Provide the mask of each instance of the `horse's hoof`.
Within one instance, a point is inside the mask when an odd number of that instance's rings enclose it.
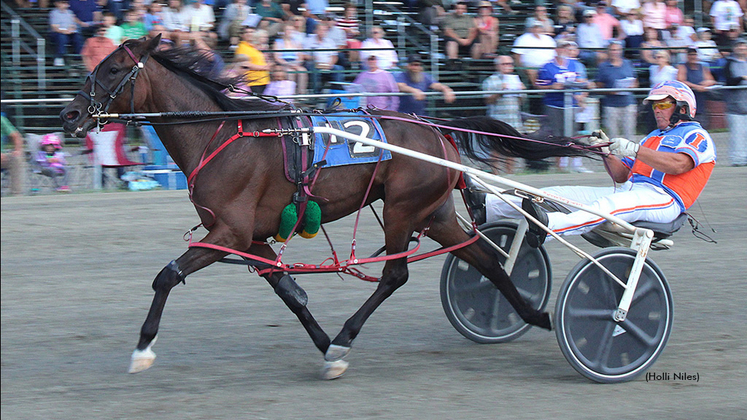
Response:
[[[136,349],[133,353],[131,357],[131,363],[129,368],[128,373],[137,373],[146,370],[152,366],[157,355],[151,349],[153,345],[156,341],[156,338],[154,338],[145,350],[140,350]]]
[[[325,361],[324,366],[322,370],[322,379],[329,380],[337,379],[343,375],[347,369],[349,365],[348,361],[340,360],[334,361]]]
[[[325,361],[330,362],[338,361],[342,359],[350,352],[351,348],[349,347],[345,347],[337,345],[331,344],[328,348],[325,354]]]

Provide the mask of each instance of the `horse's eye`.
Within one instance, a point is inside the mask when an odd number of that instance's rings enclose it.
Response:
[[[119,71],[119,69],[115,67],[113,67],[110,69],[110,73],[113,74],[117,74]]]

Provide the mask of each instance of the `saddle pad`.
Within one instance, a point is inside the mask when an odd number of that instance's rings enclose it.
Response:
[[[392,155],[390,151],[378,148],[336,136],[327,134],[316,134],[315,138],[313,163],[317,163],[323,160],[327,162],[323,167],[327,167],[378,162],[380,153],[382,161],[391,159]],[[310,116],[314,127],[329,127],[371,139],[386,142],[386,138],[378,121],[373,118],[367,118],[364,113],[335,113],[315,116]]]

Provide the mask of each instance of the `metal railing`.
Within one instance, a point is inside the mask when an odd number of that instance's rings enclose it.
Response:
[[[37,84],[40,91],[46,89],[46,76],[45,67],[46,45],[46,39],[42,36],[10,7],[3,2],[1,3],[3,14],[11,15],[11,28],[10,28],[12,40],[12,61],[14,66],[19,66],[21,62],[21,48],[26,54],[35,59],[37,67]],[[22,34],[21,30],[36,41],[36,52],[27,42],[22,39]]]

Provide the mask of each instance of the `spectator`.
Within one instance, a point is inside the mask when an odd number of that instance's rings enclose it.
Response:
[[[329,13],[322,17],[322,21],[327,23],[329,29],[328,36],[333,42],[337,49],[339,49],[338,56],[338,64],[346,68],[350,67],[346,51],[344,51],[347,46],[347,36],[344,30],[337,26],[336,15]],[[396,60],[393,64],[396,65]]]
[[[533,16],[527,18],[525,22],[525,28],[531,27],[534,23],[538,21],[542,23],[542,29],[541,33],[550,36],[555,36],[554,22],[548,15],[546,6],[542,5],[537,5],[534,12]]]
[[[641,6],[639,0],[612,0],[610,5],[612,8],[614,14],[619,17],[625,16],[631,13],[637,13]]]
[[[740,24],[733,23],[725,35],[725,39],[723,47],[726,49],[731,49],[731,48],[739,37],[740,37],[743,32]],[[717,43],[718,45],[718,40]]]
[[[213,30],[215,22],[214,12],[211,6],[204,4],[204,0],[195,0],[192,4],[184,8],[183,12],[183,20],[190,32],[209,32]]]
[[[294,82],[294,90],[301,94],[305,94],[308,86],[308,74],[303,64],[303,54],[300,50],[304,48],[303,44],[297,41],[295,26],[290,22],[285,24],[282,35],[282,37],[277,38],[273,46],[274,54],[274,61],[284,69],[287,78]]]
[[[235,54],[230,65],[226,66],[222,76],[226,79],[232,80],[235,87],[235,89],[226,89],[222,92],[231,98],[242,98],[248,96],[245,91],[251,91],[251,87],[248,87],[246,73],[251,71],[250,64],[246,55],[240,54]]]
[[[153,0],[147,9],[147,12],[144,18],[144,23],[146,31],[149,33],[153,31],[154,27],[165,27],[163,17],[163,3],[159,0]]]
[[[129,0],[107,0],[105,9],[114,14],[117,22],[122,22],[124,19],[124,13],[129,7]]]
[[[116,17],[113,13],[109,12],[105,12],[103,15],[103,20],[102,25],[106,30],[106,37],[110,39],[115,45],[119,45],[124,37],[124,33],[121,27],[116,25]]]
[[[68,182],[68,169],[65,157],[65,153],[62,150],[62,144],[61,140],[57,134],[52,133],[44,136],[41,142],[41,150],[38,151],[35,158],[41,169],[42,174],[51,178],[56,188],[56,192],[71,192]]]
[[[346,36],[346,48],[351,49],[348,53],[349,62],[355,66],[360,64],[360,55],[358,49],[361,49],[360,33],[359,29],[360,23],[358,16],[357,6],[353,3],[349,3],[345,5],[344,14],[341,18],[336,18],[336,26],[344,31]]]
[[[304,0],[281,0],[280,4],[285,16],[285,20],[289,20],[295,17],[303,17],[304,12],[300,8],[305,6]]]
[[[677,79],[687,85],[695,93],[696,102],[701,105],[698,108],[695,116],[704,128],[708,129],[708,116],[705,105],[708,98],[709,87],[714,86],[716,82],[711,73],[708,66],[699,61],[697,48],[692,47],[687,49],[686,62],[678,66],[678,70]]]
[[[2,138],[2,152],[0,162],[1,169],[8,169],[10,173],[11,183],[11,194],[17,195],[23,193],[24,183],[24,142],[23,138],[19,132],[3,113],[0,117]]]
[[[695,46],[698,50],[698,59],[702,62],[708,63],[709,65],[714,63],[721,55],[715,43],[711,38],[711,29],[704,27],[702,27],[697,29],[698,41],[696,41]]]
[[[387,70],[397,65],[398,61],[398,57],[395,48],[391,41],[383,38],[384,32],[382,28],[378,26],[374,26],[371,30],[371,37],[363,41],[361,45],[360,58],[364,67],[367,63],[368,57],[371,55],[376,55],[378,60],[377,62],[378,68]]]
[[[596,6],[596,14],[591,21],[598,26],[605,42],[612,39],[621,40],[625,38],[625,34],[622,30],[619,20],[607,13],[606,9],[607,5],[605,1],[599,1]],[[616,29],[617,35],[615,38],[614,33]]]
[[[516,93],[485,93],[484,98],[487,108],[487,115],[493,118],[506,122],[520,132],[524,131],[521,115],[521,105],[524,95]],[[509,56],[503,55],[495,58],[495,64],[497,72],[490,76],[482,82],[482,90],[487,92],[524,90],[525,88],[518,75],[514,73],[514,59]],[[514,173],[514,160],[510,158],[501,159],[504,163],[503,171],[508,174]]]
[[[247,57],[247,61],[243,63],[247,71],[245,72],[246,83],[254,93],[261,94],[270,81],[269,74],[270,66],[268,65],[264,55],[256,45],[261,45],[263,39],[267,38],[266,32],[249,27],[245,27],[242,36],[242,40],[235,51],[236,56],[243,55]]]
[[[744,14],[738,2],[734,0],[718,0],[711,5],[710,14],[712,21],[712,25],[716,34],[716,44],[722,47],[730,47],[732,39],[729,39],[728,33],[735,24],[741,33],[742,23],[742,18]]]
[[[329,51],[337,49],[332,39],[328,37],[328,23],[324,22],[320,22],[316,24],[315,34],[308,37],[304,49],[311,50],[306,55],[306,66],[310,73],[311,82],[314,93],[321,93],[323,86],[324,76],[326,76],[334,82],[341,82],[344,80],[343,67],[337,63],[339,58],[337,51]]]
[[[663,1],[657,0],[647,0],[642,7],[643,21],[644,27],[656,29],[660,37],[663,30],[667,28],[666,19],[666,5]]]
[[[515,56],[517,67],[524,67],[531,83],[534,84],[537,77],[537,69],[554,58],[556,43],[552,38],[542,33],[543,26],[541,22],[535,22],[527,31],[515,40],[512,52]]]
[[[625,14],[625,18],[620,23],[622,31],[625,35],[624,41],[626,50],[628,51],[628,56],[638,56],[638,51],[643,41],[644,30],[642,20],[638,17],[638,13],[634,11]]]
[[[306,25],[306,18],[299,16],[294,16],[291,21],[295,30],[294,40],[298,43],[302,45],[306,43],[307,36],[305,27]]]
[[[283,66],[276,65],[273,69],[272,74],[272,81],[267,86],[264,92],[264,95],[275,96],[292,96],[296,94],[296,83],[293,81],[288,79],[288,76]],[[293,103],[293,99],[283,99],[284,101]]]
[[[676,80],[677,76],[677,71],[674,67],[670,65],[670,54],[665,50],[655,51],[654,57],[656,64],[651,65],[649,69],[649,81],[651,88],[663,82]],[[647,107],[644,108],[646,113],[644,119],[647,125],[647,130],[651,131],[655,128],[656,123],[653,110]]]
[[[70,9],[75,15],[81,26],[81,32],[84,37],[88,37],[93,35],[96,24],[97,26],[102,20],[102,12],[101,7],[96,0],[69,0]]]
[[[478,32],[473,18],[465,14],[467,11],[467,3],[464,1],[459,1],[454,7],[454,11],[445,17],[443,22],[444,34],[446,41],[446,54],[449,61],[448,66],[454,70],[456,67],[456,61],[461,57],[470,55],[474,58],[477,58],[478,50],[475,46]]]
[[[121,27],[123,31],[123,37],[119,42],[123,42],[128,39],[137,39],[146,36],[147,34],[144,23],[138,19],[138,14],[136,10],[131,9],[125,13],[125,23]]]
[[[580,60],[588,65],[596,66],[597,63],[604,60],[604,53],[600,50],[605,48],[607,44],[605,41],[600,28],[593,20],[597,13],[593,10],[586,10],[583,14],[584,19],[582,23],[578,25],[576,32],[577,32],[576,41],[582,49],[580,56]]]
[[[399,90],[392,74],[379,68],[377,64],[378,60],[374,54],[367,57],[367,70],[358,74],[353,83],[361,86],[363,92],[372,93],[398,93]],[[393,111],[397,111],[399,104],[399,96],[366,96],[361,99],[370,107]]]
[[[657,64],[656,54],[660,51],[664,51],[665,45],[658,39],[658,31],[654,28],[649,28],[644,29],[644,39],[641,45],[641,52],[640,56],[644,64],[653,65]]]
[[[316,34],[316,25],[321,21],[321,17],[325,14],[329,4],[327,0],[308,0],[301,5],[304,9],[303,15],[306,20],[306,33],[309,35]]]
[[[496,54],[499,41],[499,20],[492,15],[493,11],[492,4],[488,1],[481,1],[478,10],[478,15],[475,19],[475,25],[478,31],[479,55],[488,58],[493,58]]]
[[[79,54],[84,40],[79,32],[80,21],[75,16],[73,12],[69,10],[69,4],[67,0],[55,0],[55,8],[50,11],[49,20],[51,35],[56,45],[56,50],[54,62],[54,66],[65,66],[64,57],[67,44],[72,44],[73,48],[75,54]]]
[[[408,113],[426,116],[426,97],[423,93],[429,90],[440,91],[443,93],[445,103],[454,103],[455,97],[453,90],[446,85],[438,82],[431,74],[424,72],[421,59],[419,55],[413,54],[408,57],[406,71],[397,73],[395,77],[399,91],[412,94],[405,96],[401,96],[398,111],[404,113]]]
[[[577,23],[574,16],[572,6],[565,4],[558,5],[557,14],[557,22],[554,27],[554,32],[556,37],[564,37],[575,36]]]
[[[188,32],[188,22],[186,19],[186,13],[182,5],[182,0],[168,0],[168,7],[163,10],[162,15],[164,25],[169,32],[176,33],[183,33]]]
[[[608,47],[608,61],[602,63],[599,68],[596,81],[596,88],[619,89],[615,92],[605,92],[602,96],[601,101],[605,131],[613,138],[620,137],[633,138],[635,134],[637,108],[635,99],[632,92],[628,89],[638,87],[638,81],[635,75],[633,66],[631,62],[623,58],[623,51],[622,44],[618,42],[612,42]]]
[[[747,166],[747,38],[738,38],[733,47],[733,52],[728,58],[724,71],[727,86],[742,86],[741,90],[724,90],[724,96],[726,103],[726,111],[730,134],[730,162],[732,166]]]
[[[97,30],[93,37],[87,39],[81,51],[81,56],[83,63],[88,71],[92,72],[99,63],[112,52],[117,48],[113,41],[106,36],[107,28],[101,25]]]
[[[675,65],[683,63],[686,59],[686,48],[693,45],[694,43],[685,32],[678,30],[680,29],[679,25],[675,23],[671,32],[664,31],[668,36],[666,39],[666,44],[671,58],[671,62]]]
[[[420,7],[419,20],[422,24],[429,28],[434,32],[438,30],[439,25],[446,14],[443,0],[421,0],[419,3]]]
[[[262,17],[258,28],[266,30],[270,38],[275,37],[282,28],[284,13],[280,5],[272,0],[263,0],[254,3],[254,13]]]
[[[682,11],[678,6],[678,0],[666,0],[665,23],[667,28],[672,29],[673,25],[682,26],[684,23],[684,16]]]
[[[215,43],[215,39],[204,33],[195,33],[193,36],[193,48],[202,55],[202,59],[196,65],[194,69],[196,72],[210,79],[215,79],[221,75],[224,69],[225,64],[220,54],[214,51]],[[260,49],[266,49],[267,45],[262,45]]]
[[[579,75],[579,62],[569,56],[568,49],[570,42],[562,40],[557,43],[555,58],[546,64],[539,70],[536,83],[537,88],[544,89],[563,90],[573,88],[585,87],[588,83],[583,83]],[[572,136],[573,133],[564,133],[566,105],[564,93],[548,93],[544,95],[544,100],[548,124],[553,135],[558,136]],[[574,94],[572,102],[572,112],[578,107],[578,101]]]
[[[230,44],[229,48],[233,50],[237,47],[239,40],[241,30],[241,26],[251,12],[251,9],[246,0],[232,0],[234,1],[225,8],[218,30],[219,39],[228,39]]]

